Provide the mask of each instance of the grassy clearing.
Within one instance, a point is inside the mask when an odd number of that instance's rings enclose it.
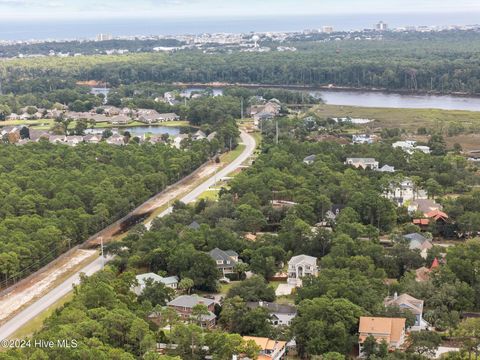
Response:
[[[223,295],[227,295],[231,288],[237,284],[241,282],[238,281],[233,281],[227,284],[221,284],[219,292]]]
[[[241,144],[237,146],[237,148],[231,151],[221,155],[220,158],[221,162],[227,164],[231,163],[233,161],[245,150],[246,146],[246,145]]]
[[[216,189],[209,189],[201,194],[198,198],[198,200],[209,200],[214,201],[218,200],[218,196],[220,191]]]
[[[52,315],[54,311],[60,308],[68,302],[73,299],[73,292],[67,293],[67,295],[56,302],[43,312],[34,318],[11,335],[10,339],[23,339],[32,335],[37,331],[39,331],[43,326],[44,321]]]
[[[312,110],[321,117],[348,117],[367,118],[376,120],[373,124],[369,124],[370,127],[391,128],[403,128],[409,131],[415,132],[420,127],[432,128],[437,130],[441,130],[450,123],[462,124],[466,126],[473,126],[480,129],[480,112],[464,111],[457,111],[433,109],[415,109],[393,108],[375,108],[329,105],[319,105]]]

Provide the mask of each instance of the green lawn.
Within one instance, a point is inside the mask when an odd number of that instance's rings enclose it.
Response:
[[[227,284],[221,284],[220,289],[220,294],[224,295],[228,295],[227,294],[232,287],[237,284],[241,282],[238,281],[233,281]]]
[[[198,198],[198,200],[209,200],[214,201],[218,200],[219,190],[211,190],[209,189],[202,193]]]
[[[246,146],[247,145],[241,144],[236,147],[235,149],[220,156],[221,162],[226,163],[230,163],[234,160],[245,150]]]

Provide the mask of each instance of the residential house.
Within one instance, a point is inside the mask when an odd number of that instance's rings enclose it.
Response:
[[[432,242],[419,233],[412,233],[410,234],[404,235],[403,238],[408,241],[410,250],[419,250],[421,254],[421,256],[425,259],[427,256],[428,250],[432,248],[433,246]]]
[[[206,134],[203,131],[199,130],[192,135],[192,139],[195,141],[202,140],[207,138]]]
[[[318,274],[317,258],[312,256],[304,255],[299,255],[291,258],[288,263],[288,284],[298,287],[302,287],[302,278],[306,276],[317,276]]]
[[[48,139],[50,143],[58,144],[59,143],[65,143],[66,141],[66,136],[64,135],[50,135]]]
[[[112,125],[126,125],[130,122],[130,118],[128,116],[122,115],[116,115],[109,118],[109,120]]]
[[[408,178],[406,178],[399,183],[391,182],[384,196],[397,204],[397,206],[404,206],[414,200],[419,199],[427,199],[427,195],[425,191],[418,188],[412,180]]]
[[[413,224],[418,226],[425,231],[429,229],[430,224],[435,223],[438,231],[443,231],[443,229],[448,222],[449,217],[446,213],[442,211],[437,209],[424,213],[425,218],[418,218],[413,220]]]
[[[209,252],[210,257],[215,261],[217,265],[217,269],[221,271],[224,277],[227,274],[235,273],[234,272],[235,265],[239,262],[238,254],[235,251],[231,250],[224,251],[218,248],[215,248]]]
[[[197,295],[182,295],[167,303],[167,306],[175,310],[180,317],[184,320],[188,320],[191,319],[193,308],[198,305],[203,305],[207,307],[209,314],[201,317],[201,326],[207,328],[212,328],[215,324],[216,315],[213,314],[215,301],[213,300],[201,297]]]
[[[170,92],[166,92],[165,94],[164,92],[164,98],[165,102],[172,106],[173,106],[179,103],[178,102],[174,93]]]
[[[379,169],[377,170],[378,172],[387,173],[395,173],[395,167],[389,165],[385,165],[383,166]]]
[[[374,142],[374,138],[370,135],[362,134],[360,135],[354,135],[352,136],[352,140],[353,144],[371,144]]]
[[[211,142],[217,135],[217,132],[213,132],[211,133],[207,136],[207,140]]]
[[[158,144],[165,143],[165,140],[161,137],[163,136],[153,135],[155,136],[151,136],[147,139],[149,143],[154,144]]]
[[[173,140],[173,144],[175,148],[180,149],[182,144],[182,141],[187,139],[189,138],[188,134],[178,134]]]
[[[279,360],[283,358],[286,351],[286,347],[287,343],[284,341],[280,341],[274,340],[267,338],[258,337],[244,336],[243,339],[245,342],[252,341],[261,349],[259,353],[258,360]]]
[[[200,228],[200,224],[198,222],[194,221],[188,225],[188,228],[195,230],[199,230]]]
[[[96,123],[106,123],[111,121],[112,120],[105,115],[103,114],[93,114],[88,117],[89,120],[93,120]]]
[[[324,218],[325,222],[330,223],[331,223],[335,222],[336,218],[337,218],[341,211],[345,206],[344,206],[340,204],[334,204],[325,214]]]
[[[423,267],[416,269],[416,281],[419,282],[427,281],[430,279],[430,275],[432,271],[440,266],[440,264],[437,258],[435,258],[432,263],[431,268]]]
[[[293,319],[297,314],[297,310],[294,306],[275,303],[269,302],[260,301],[258,302],[246,302],[247,307],[251,309],[255,309],[259,307],[266,309],[270,313],[271,317],[270,321],[275,327],[282,326],[290,326]]]
[[[163,114],[159,114],[159,118],[161,122],[170,121],[178,121],[180,118],[181,117],[174,113],[161,113]]]
[[[385,341],[388,345],[389,350],[393,351],[400,348],[405,343],[405,330],[406,318],[393,318],[371,317],[360,317],[359,330],[359,353],[360,357],[364,357],[363,350],[363,344],[368,337],[373,336],[378,343]]]
[[[310,165],[314,163],[316,159],[316,155],[312,155],[308,156],[303,159],[303,163],[307,164],[305,165]]]
[[[373,158],[347,158],[345,164],[348,165],[352,166],[356,168],[361,168],[365,170],[368,169],[374,170],[378,170],[379,166],[379,162],[377,161]]]
[[[415,298],[407,294],[401,294],[400,296],[396,293],[391,297],[386,297],[384,301],[384,306],[387,307],[397,306],[401,309],[407,309],[415,315],[415,322],[414,326],[415,330],[425,329],[428,325],[423,319],[423,311],[424,301]]]
[[[76,146],[84,141],[84,140],[83,136],[68,136],[67,135],[66,140],[67,145],[72,146]]]
[[[273,99],[263,105],[255,105],[250,108],[249,114],[254,120],[255,125],[259,126],[258,125],[259,122],[265,120],[269,120],[274,118],[280,114],[281,106],[280,101]]]
[[[419,212],[426,214],[436,210],[441,210],[443,209],[442,205],[438,204],[434,200],[430,199],[423,199],[419,198],[411,202],[408,206],[408,210],[410,213]]]
[[[41,130],[29,129],[29,134],[30,140],[34,142],[38,142],[40,139],[49,140],[50,135],[48,132]]]
[[[15,113],[12,113],[6,117],[6,120],[20,120],[20,115],[19,115]]]
[[[103,107],[104,111],[104,114],[108,116],[115,116],[120,114],[121,110],[121,109],[118,108],[113,106],[106,106],[108,107]]]
[[[21,138],[20,132],[22,127],[23,126],[5,126],[1,128],[0,129],[0,137],[5,138],[7,139],[10,144],[14,144],[18,142]]]
[[[102,140],[102,136],[100,135],[93,134],[89,134],[85,136],[84,135],[84,140],[86,143],[97,144]]]
[[[138,285],[132,287],[132,291],[137,295],[141,295],[145,288],[148,281],[150,280],[154,283],[161,283],[167,287],[176,290],[178,286],[179,281],[178,277],[174,276],[168,277],[163,277],[158,275],[154,273],[146,273],[135,276],[136,278]]]
[[[401,149],[409,154],[413,154],[415,151],[419,151],[429,155],[431,151],[429,147],[425,146],[416,146],[417,142],[415,141],[408,140],[406,141],[399,141],[392,144],[392,147]]]
[[[111,145],[125,145],[124,137],[122,135],[118,134],[115,134],[110,137],[106,139],[106,142]]]
[[[139,109],[137,112],[137,120],[144,123],[149,124],[156,123],[160,121],[160,115],[156,110],[148,109]]]

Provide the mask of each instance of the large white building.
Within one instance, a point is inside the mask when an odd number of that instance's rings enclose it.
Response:
[[[299,255],[291,258],[288,264],[288,284],[294,286],[298,287],[302,286],[302,279],[306,276],[318,276],[318,271],[317,258],[312,256],[304,255]]]

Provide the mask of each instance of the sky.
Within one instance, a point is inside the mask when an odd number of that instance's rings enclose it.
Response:
[[[78,19],[84,17],[89,19],[126,17],[130,18],[134,17],[165,18],[172,19],[176,18],[227,17],[236,18],[240,17],[302,15],[354,14],[377,13],[381,14],[413,12],[440,13],[463,12],[469,13],[474,12],[480,13],[480,0],[475,0],[0,0],[0,19],[7,20],[38,18],[51,19]]]

